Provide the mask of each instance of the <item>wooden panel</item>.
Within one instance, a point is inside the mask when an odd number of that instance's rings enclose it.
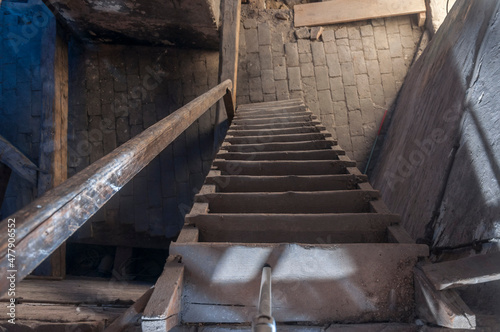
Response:
[[[237,78],[238,66],[239,44],[240,19],[241,15],[241,1],[227,0],[223,0],[222,6],[221,17],[222,26],[221,31],[220,56],[219,67],[220,72],[219,79],[219,83],[229,79],[233,82],[232,89],[233,93],[232,98],[233,109],[232,112],[234,115],[234,105],[236,105]],[[228,109],[228,101],[225,100],[227,114],[230,119],[230,113]]]
[[[432,264],[426,265],[422,267],[425,274],[436,289],[440,290],[487,282],[491,281],[500,280],[500,252],[495,253],[478,255],[456,260]]]
[[[415,300],[419,318],[427,322],[444,327],[458,329],[475,329],[476,325],[476,319],[473,313],[454,290],[447,290],[439,291],[435,290],[431,283],[420,269],[415,268]]]
[[[0,161],[7,166],[22,178],[28,181],[31,185],[36,185],[37,181],[37,173],[38,167],[21,152],[10,143],[4,137],[0,136]]]
[[[22,279],[56,249],[84,223],[117,192],[166,147],[225,94],[231,85],[231,81],[225,81],[168,116],[72,177],[56,188],[52,189],[43,196],[11,216],[17,220],[17,235],[16,239],[17,259],[17,274],[18,280]],[[0,222],[0,269],[7,270],[8,263],[7,256],[7,222]],[[8,288],[8,280],[4,277],[0,282],[0,294],[4,294]]]
[[[408,0],[404,1],[398,0],[331,0],[326,2],[320,2],[297,5],[293,6],[295,15],[294,22],[295,27],[333,24],[347,22],[358,21],[376,18],[414,14],[426,11],[425,0]]]
[[[180,263],[180,258],[171,256],[167,261],[163,273],[157,281],[152,295],[144,311],[142,319],[142,332],[155,332],[168,331],[179,323],[180,319],[179,315],[181,310],[181,298],[183,286],[184,269],[184,265]]]

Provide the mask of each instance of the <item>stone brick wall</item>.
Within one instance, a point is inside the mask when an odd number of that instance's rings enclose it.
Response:
[[[242,23],[240,35],[240,51],[238,89],[238,103],[246,103],[297,98],[303,98],[306,104],[318,117],[332,134],[337,136],[339,143],[349,156],[359,162],[358,166],[363,167],[375,138],[381,119],[386,109],[391,106],[403,82],[409,67],[413,60],[422,31],[411,16],[407,16],[326,26],[321,38],[317,41],[299,37],[308,37],[309,31],[305,28],[297,29],[293,28],[293,12],[286,10],[256,10],[245,3],[242,7]],[[284,20],[277,17],[289,17]]]
[[[48,23],[54,19],[52,15],[41,1],[30,1],[26,3],[9,2],[3,1],[0,6],[0,134],[4,137],[29,158],[34,164],[38,165],[40,141],[40,118],[42,106],[42,84],[40,76],[40,70],[41,37]],[[7,190],[5,199],[0,210],[0,220],[15,212],[29,203],[34,199],[36,192],[27,181],[12,173]]]
[[[74,174],[201,94],[218,84],[218,52],[150,47],[111,45],[82,46],[72,42],[70,53],[69,175]],[[158,239],[175,236],[182,226],[184,214],[190,211],[194,194],[198,192],[210,167],[213,154],[213,129],[215,121],[215,106],[155,159],[128,184],[78,232],[79,241],[121,245],[128,237],[154,236]]]

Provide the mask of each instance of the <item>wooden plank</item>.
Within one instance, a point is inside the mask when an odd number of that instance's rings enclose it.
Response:
[[[500,252],[477,255],[461,259],[426,265],[421,268],[425,274],[436,289],[441,290],[488,282],[493,281],[500,280]]]
[[[319,140],[323,139],[327,137],[331,137],[331,133],[298,133],[294,134],[272,135],[244,136],[245,137],[240,136],[232,137],[226,137],[225,141],[234,144],[255,144],[259,143],[282,142],[309,141],[310,140]]]
[[[326,129],[324,126],[308,126],[304,127],[283,129],[279,129],[257,130],[242,130],[236,131],[230,129],[227,133],[228,135],[237,136],[256,136],[264,134],[272,135],[289,134],[306,133],[319,132]]]
[[[415,241],[407,232],[402,226],[398,225],[394,225],[387,228],[388,236],[388,241],[394,243],[415,243]]]
[[[456,329],[475,329],[476,325],[476,319],[473,313],[454,290],[449,290],[437,291],[425,275],[419,268],[415,268],[415,298],[418,317],[426,322],[444,327]]]
[[[426,12],[422,12],[417,14],[417,23],[418,27],[420,27],[424,26],[424,25],[426,21]]]
[[[339,156],[338,152],[328,149],[323,150],[301,151],[288,151],[266,152],[251,152],[247,153],[239,152],[226,152],[222,151],[217,154],[217,159],[232,160],[302,160],[338,160]]]
[[[198,228],[193,225],[185,225],[182,229],[176,241],[174,242],[179,243],[193,243],[198,242],[199,236],[199,232]]]
[[[241,1],[223,0],[221,7],[221,20],[222,24],[221,29],[220,57],[219,64],[219,83],[229,79],[232,81],[232,108],[229,104],[229,100],[225,100],[226,111],[228,114],[228,118],[230,118],[230,113],[234,114],[234,107],[236,104],[237,80],[238,66],[240,23],[241,13]],[[228,111],[228,105],[232,109]]]
[[[365,213],[355,213],[353,214],[252,214],[214,214],[200,215],[186,219],[190,223],[194,224],[200,229],[200,242],[224,242],[247,243],[333,243],[379,243],[386,242],[386,228],[399,221],[399,217],[395,215],[388,215]]]
[[[232,82],[225,81],[155,124],[82,171],[11,216],[17,220],[16,236],[17,262],[17,276],[20,281],[57,248],[84,223],[117,192],[164,149],[225,94]],[[0,269],[8,270],[7,249],[7,222],[0,222]],[[3,277],[0,281],[0,294],[4,294],[8,288],[8,280]]]
[[[136,325],[139,320],[141,315],[150,299],[154,289],[154,287],[151,287],[130,307],[119,317],[114,320],[112,324],[107,327],[103,332],[121,332]]]
[[[380,196],[378,191],[344,190],[339,190],[335,191],[307,192],[261,193],[218,193],[201,196],[196,196],[195,199],[208,199],[211,213],[303,213],[307,214],[330,213],[360,213],[369,212],[369,201]]]
[[[275,192],[298,191],[314,191],[337,190],[343,190],[354,189],[357,182],[361,180],[355,176],[346,174],[338,175],[334,175],[290,176],[256,176],[226,175],[206,178],[206,183],[215,183],[218,187],[218,192]]]
[[[319,2],[296,5],[294,7],[294,27],[324,25],[366,20],[377,18],[415,14],[426,11],[425,0],[409,0],[405,1],[395,0],[332,0],[325,2]]]
[[[121,282],[111,281],[107,279],[93,278],[69,278],[62,280],[26,279],[18,284],[16,290],[16,298],[22,299],[22,303],[42,303],[65,304],[112,304],[118,302],[124,304],[131,304],[148,290],[152,286],[150,283],[136,282]],[[8,301],[10,297],[5,296],[0,299],[2,301]]]
[[[319,140],[315,141],[295,142],[261,143],[263,144],[232,144],[225,146],[223,144],[222,150],[226,150],[230,152],[254,152],[277,151],[294,151],[313,150],[328,149],[335,144],[335,142],[324,140]]]
[[[317,175],[346,174],[346,168],[357,164],[353,161],[329,160],[285,160],[265,161],[227,160],[217,159],[212,163],[217,169],[221,170],[224,175],[254,175],[258,176],[275,175]]]
[[[67,151],[68,108],[68,45],[58,34],[52,23],[50,27],[44,34],[43,40],[51,45],[43,49],[47,58],[42,65],[43,94],[44,98],[41,117],[41,131],[40,154],[39,158],[41,171],[39,176],[37,189],[39,198],[49,190],[63,183],[67,178]],[[66,274],[66,246],[63,242],[52,254],[52,255],[35,270],[34,274],[63,278]],[[53,45],[52,37],[56,41]]]
[[[142,332],[155,332],[168,331],[180,322],[181,302],[184,274],[184,266],[180,261],[180,257],[169,256],[163,272],[157,281],[152,295],[144,311],[142,319]]]
[[[22,178],[28,181],[31,185],[35,186],[37,182],[37,173],[38,167],[28,158],[20,151],[16,148],[2,136],[0,136],[0,162],[7,166],[18,175]]]
[[[334,321],[347,321],[352,323],[371,322],[375,319],[381,321],[404,321],[413,319],[413,268],[418,256],[427,253],[427,246],[402,244],[288,244],[249,244],[215,243],[179,244],[172,243],[171,254],[182,255],[182,261],[185,266],[185,287],[182,294],[183,302],[182,323],[212,322],[217,323],[246,323],[256,311],[261,270],[264,263],[270,264],[273,269],[273,315],[277,322],[313,322],[328,324]],[[356,294],[353,300],[354,289]]]
[[[391,212],[389,208],[386,205],[383,200],[379,199],[370,202],[370,207],[372,212],[377,213],[390,214]]]
[[[22,303],[20,304],[16,304],[16,326],[19,320],[26,322],[30,321],[50,323],[48,322],[66,323],[93,322],[97,321],[102,322],[104,326],[108,321],[113,321],[119,317],[126,309],[122,307],[114,307],[111,305],[105,307],[93,305],[83,305],[81,306],[76,304],[68,305],[41,303]],[[49,328],[39,330],[49,331]],[[34,331],[32,330],[21,330],[24,331]],[[71,328],[66,331],[70,332]],[[75,332],[79,330],[76,328]]]

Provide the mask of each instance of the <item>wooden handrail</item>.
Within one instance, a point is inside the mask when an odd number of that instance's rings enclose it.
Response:
[[[226,80],[147,129],[50,191],[27,206],[0,222],[0,270],[4,276],[9,270],[16,270],[16,281],[20,281],[30,273],[93,215],[116,193],[194,122],[219,100],[228,94],[229,98],[224,98],[229,115],[233,113],[231,99],[232,80]],[[13,224],[11,220],[15,220],[16,235],[13,256],[8,256],[9,224]],[[9,290],[9,280],[4,277],[0,279],[0,297]],[[10,266],[9,258],[14,258],[14,266]]]

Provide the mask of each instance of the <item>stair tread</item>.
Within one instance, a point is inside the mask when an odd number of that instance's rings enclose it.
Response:
[[[273,315],[277,322],[315,322],[350,321],[354,323],[390,321],[406,322],[413,318],[413,268],[419,256],[427,256],[428,250],[426,245],[385,243],[379,244],[259,244],[201,243],[181,244],[172,243],[170,251],[173,255],[182,255],[182,261],[185,267],[185,279],[183,293],[183,307],[181,317],[183,323],[213,322],[228,323],[240,323],[249,321],[248,311],[254,312],[257,300],[262,266],[266,262],[273,267],[273,294],[281,294],[273,298]]]
[[[233,120],[261,119],[268,119],[266,118],[272,119],[277,117],[296,116],[302,116],[313,115],[315,114],[310,111],[305,109],[296,109],[292,110],[287,110],[271,112],[267,113],[245,114],[236,114]]]
[[[225,142],[228,142],[232,144],[246,144],[259,143],[282,142],[300,141],[315,140],[319,140],[323,139],[327,137],[331,137],[330,133],[317,132],[315,133],[308,133],[286,134],[269,135],[247,136],[242,137],[240,136],[226,137]]]
[[[376,199],[380,196],[379,192],[375,190],[337,190],[335,191],[325,191],[317,192],[313,191],[265,192],[218,193],[199,195],[195,196],[195,202],[208,202],[210,212],[215,213],[302,213],[308,214],[329,213],[347,213],[370,212],[370,201]]]
[[[327,149],[321,150],[286,151],[266,152],[218,152],[216,159],[233,160],[305,160],[338,160],[338,155],[345,151],[338,151]]]
[[[309,126],[293,128],[275,129],[248,130],[234,130],[230,128],[227,133],[228,135],[235,136],[254,136],[266,134],[270,135],[273,134],[291,134],[304,133],[319,132],[327,129],[323,126],[311,126],[307,125]]]
[[[375,214],[371,213],[321,214],[316,215],[302,214],[205,214],[193,216],[185,219],[188,223],[196,225],[200,233],[199,242],[270,243],[376,243],[387,242],[387,227],[400,222],[400,216],[393,214]]]
[[[237,119],[233,120],[234,125],[246,125],[269,124],[275,124],[305,121],[306,122],[310,122],[308,121],[313,120],[317,117],[312,114],[303,115],[299,116],[289,115],[282,116],[270,118],[251,118],[251,117],[243,119]]]
[[[219,192],[261,192],[265,191],[270,192],[301,191],[347,190],[356,188],[356,184],[367,180],[367,176],[356,176],[348,174],[331,174],[329,175],[277,175],[273,176],[257,175],[228,175],[210,176],[206,178],[206,184],[215,184]]]
[[[232,175],[304,175],[337,174],[343,174],[347,173],[346,168],[356,166],[355,161],[329,160],[261,160],[257,161],[217,159],[213,161],[213,166],[225,173]]]
[[[416,332],[421,331],[421,326],[415,324],[395,323],[375,323],[371,324],[329,324],[329,326],[326,330],[324,325],[317,326],[301,325],[277,325],[277,331],[296,332],[383,332]],[[170,332],[233,332],[237,331],[242,332],[251,332],[252,330],[251,326],[233,325],[212,325],[198,326],[195,331],[192,325],[186,326],[178,326]]]
[[[267,128],[271,129],[290,128],[321,125],[320,121],[314,120],[310,121],[287,122],[285,122],[266,124],[248,124],[236,125],[238,124],[231,125],[232,130],[237,130],[242,129],[246,130],[255,129],[263,129]]]
[[[254,152],[277,151],[296,151],[311,150],[330,149],[332,145],[336,145],[336,141],[332,140],[315,140],[311,141],[287,142],[268,143],[250,144],[232,144],[220,147],[225,150],[232,152]]]

